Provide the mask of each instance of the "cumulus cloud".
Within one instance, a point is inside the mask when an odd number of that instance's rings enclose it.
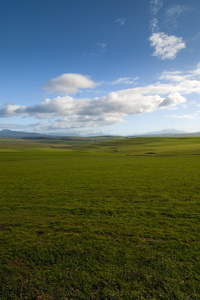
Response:
[[[186,98],[182,96],[180,95],[182,94],[176,93],[172,93],[174,94],[170,94],[164,101],[161,102],[163,103],[160,103],[160,107],[166,107],[175,106],[181,103],[185,103],[186,102]]]
[[[195,69],[184,72],[180,71],[168,72],[163,72],[159,78],[160,82],[144,86],[140,86],[128,89],[119,90],[114,92],[111,92],[107,95],[101,97],[77,99],[71,96],[59,96],[52,99],[47,98],[38,104],[25,106],[21,106],[13,104],[9,104],[4,107],[0,108],[0,117],[18,116],[27,117],[33,117],[46,120],[41,126],[49,130],[53,130],[75,128],[81,128],[105,126],[117,123],[123,122],[125,116],[138,114],[149,113],[161,109],[169,109],[176,108],[177,106],[186,102],[186,95],[196,93],[200,95],[200,63]]]
[[[93,99],[75,99],[69,96],[61,97],[57,97],[53,99],[46,99],[39,104],[25,107],[13,106],[9,114],[7,109],[3,109],[6,111],[6,116],[21,115],[26,116],[34,116],[38,118],[46,118],[58,116],[79,116],[100,117],[106,119],[110,119],[117,116],[119,121],[119,116],[124,116],[128,114],[139,114],[153,111],[163,106],[168,107],[176,105],[183,102],[185,99],[176,93],[167,97],[161,97],[150,92],[151,87],[147,96],[144,88],[143,92],[136,88],[137,89],[131,89],[118,91],[109,93],[107,96],[101,97],[97,97]]]
[[[16,111],[21,108],[20,107],[19,105],[12,104],[10,103],[5,106],[6,107],[0,108],[0,117],[8,117],[16,115]]]
[[[50,80],[43,85],[43,88],[47,90],[52,93],[55,92],[59,92],[69,94],[73,94],[77,93],[80,89],[89,88],[94,88],[97,84],[91,80],[88,76],[86,76],[79,74],[67,73],[59,76]]]
[[[114,114],[112,113],[113,114],[108,114],[104,116],[94,116],[82,115],[78,116],[76,115],[72,115],[67,117],[63,117],[59,118],[53,122],[48,126],[48,130],[53,130],[68,129],[85,128],[87,123],[87,128],[88,127],[93,128],[99,126],[103,126],[112,125],[117,123],[124,122],[122,116],[123,118],[123,115],[119,113]]]
[[[157,15],[161,8],[163,4],[163,0],[151,0],[150,3],[151,12],[154,18],[150,20],[150,26],[152,34],[149,38],[151,46],[154,48],[153,56],[155,56],[162,60],[171,59],[169,60],[175,59],[179,51],[186,48],[185,42],[183,41],[182,37],[177,37],[174,35],[169,35],[165,33],[160,31],[158,21]],[[190,9],[184,5],[180,5],[172,4],[165,12],[165,19],[164,23],[174,24],[175,25],[179,16]]]
[[[8,113],[8,109],[5,109],[6,113],[6,116],[21,115],[26,116],[34,116],[38,118],[46,118],[58,116],[79,116],[100,117],[106,119],[115,116],[124,116],[128,114],[138,114],[150,112],[160,108],[161,107],[168,107],[176,105],[185,101],[186,100],[177,93],[171,94],[167,97],[163,97],[153,92],[157,90],[157,86],[149,86],[147,87],[123,90],[109,93],[107,96],[101,97],[97,97],[93,99],[75,99],[69,96],[61,97],[57,97],[53,99],[46,99],[39,104],[24,107],[14,106],[9,110],[10,114]],[[164,94],[167,92],[160,86],[160,94]]]
[[[185,48],[186,47],[181,37],[177,37],[173,35],[169,36],[163,32],[159,32],[157,33],[153,33],[150,37],[149,39],[151,43],[151,46],[155,48],[153,55],[153,56],[157,56],[159,58],[163,60],[168,59],[174,59],[179,51]]]
[[[68,114],[72,114],[74,110],[74,100],[72,97],[66,96],[62,97],[58,96],[52,100],[48,98],[43,101],[39,104],[27,106],[25,107],[21,107],[16,110],[16,113],[19,114],[26,116],[35,116],[39,118],[50,118],[48,117],[63,115]]]

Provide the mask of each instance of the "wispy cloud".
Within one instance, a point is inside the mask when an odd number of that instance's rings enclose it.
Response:
[[[175,25],[176,25],[179,17],[185,13],[191,11],[191,8],[185,5],[173,4],[168,8],[166,9],[165,16],[166,19],[165,22],[168,23]]]
[[[81,54],[84,56],[100,56],[104,54],[107,50],[107,44],[102,42],[98,43],[94,45],[93,44],[93,48],[92,51]]]
[[[162,7],[163,3],[163,0],[151,0],[150,3],[150,7],[151,13],[155,16],[159,11]]]
[[[122,84],[135,84],[136,82],[139,78],[139,77],[132,78],[130,77],[124,77],[120,78],[109,83],[113,85]]]
[[[170,36],[162,32],[157,32],[159,33],[153,33],[150,37],[149,39],[151,43],[151,46],[155,48],[153,55],[163,60],[168,59],[174,59],[179,51],[185,48],[185,43],[182,39],[181,37],[177,37],[173,35]]]
[[[90,88],[94,88],[97,84],[93,81],[87,76],[85,76],[80,74],[66,73],[68,74],[63,74],[58,77],[52,79],[47,82],[42,87],[52,93],[55,92],[59,92],[67,94],[73,94],[78,93],[79,89]]]
[[[105,43],[98,43],[97,45],[99,48],[99,53],[102,54],[105,52],[106,52],[107,44]]]
[[[123,26],[125,23],[126,19],[124,18],[119,18],[115,20],[115,24],[116,23],[121,26]]]
[[[180,92],[185,94],[189,94],[194,93],[200,94],[200,64],[198,64],[195,69],[184,72],[182,71],[177,71],[169,72],[167,71],[163,72],[159,79],[163,81],[163,80],[169,82],[178,87]]]
[[[150,26],[152,33],[160,31],[159,30],[158,20],[159,19],[155,18],[151,20],[150,25]]]
[[[95,56],[100,56],[106,52],[107,50],[107,44],[105,43],[97,43],[95,47],[96,48],[92,53],[91,51],[90,55]]]
[[[189,119],[189,120],[197,118],[197,114],[195,114],[197,113],[193,114],[179,115],[175,115],[177,114],[169,116],[170,118],[181,119]]]
[[[9,123],[5,122],[7,123],[0,123],[0,129],[4,129],[7,128],[5,129],[16,130],[27,130],[27,126],[28,127],[30,126],[27,124],[23,124]]]

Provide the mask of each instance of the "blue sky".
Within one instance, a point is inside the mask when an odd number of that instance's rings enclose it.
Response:
[[[46,133],[77,134],[81,135],[106,134],[128,135],[171,128],[191,132],[200,131],[200,0],[194,0],[135,0],[100,0],[1,0],[0,6],[0,129],[19,130]]]

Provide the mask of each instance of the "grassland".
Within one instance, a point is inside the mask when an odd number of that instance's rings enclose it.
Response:
[[[95,140],[20,140],[4,139],[0,140],[0,165],[1,169],[0,188],[0,245],[1,257],[0,280],[0,300],[37,299],[48,300],[77,299],[200,299],[200,138],[131,138],[133,139]]]

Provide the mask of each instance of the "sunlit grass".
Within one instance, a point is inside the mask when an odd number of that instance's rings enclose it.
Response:
[[[1,146],[1,155],[0,210],[1,287],[0,299],[34,299],[38,296],[45,299],[200,299],[200,221],[200,138],[185,139],[173,138],[141,138],[139,139],[123,139],[76,146],[71,148],[53,147],[51,143],[42,145],[35,142],[33,148],[30,143],[4,142]],[[67,141],[62,145],[67,146]]]

